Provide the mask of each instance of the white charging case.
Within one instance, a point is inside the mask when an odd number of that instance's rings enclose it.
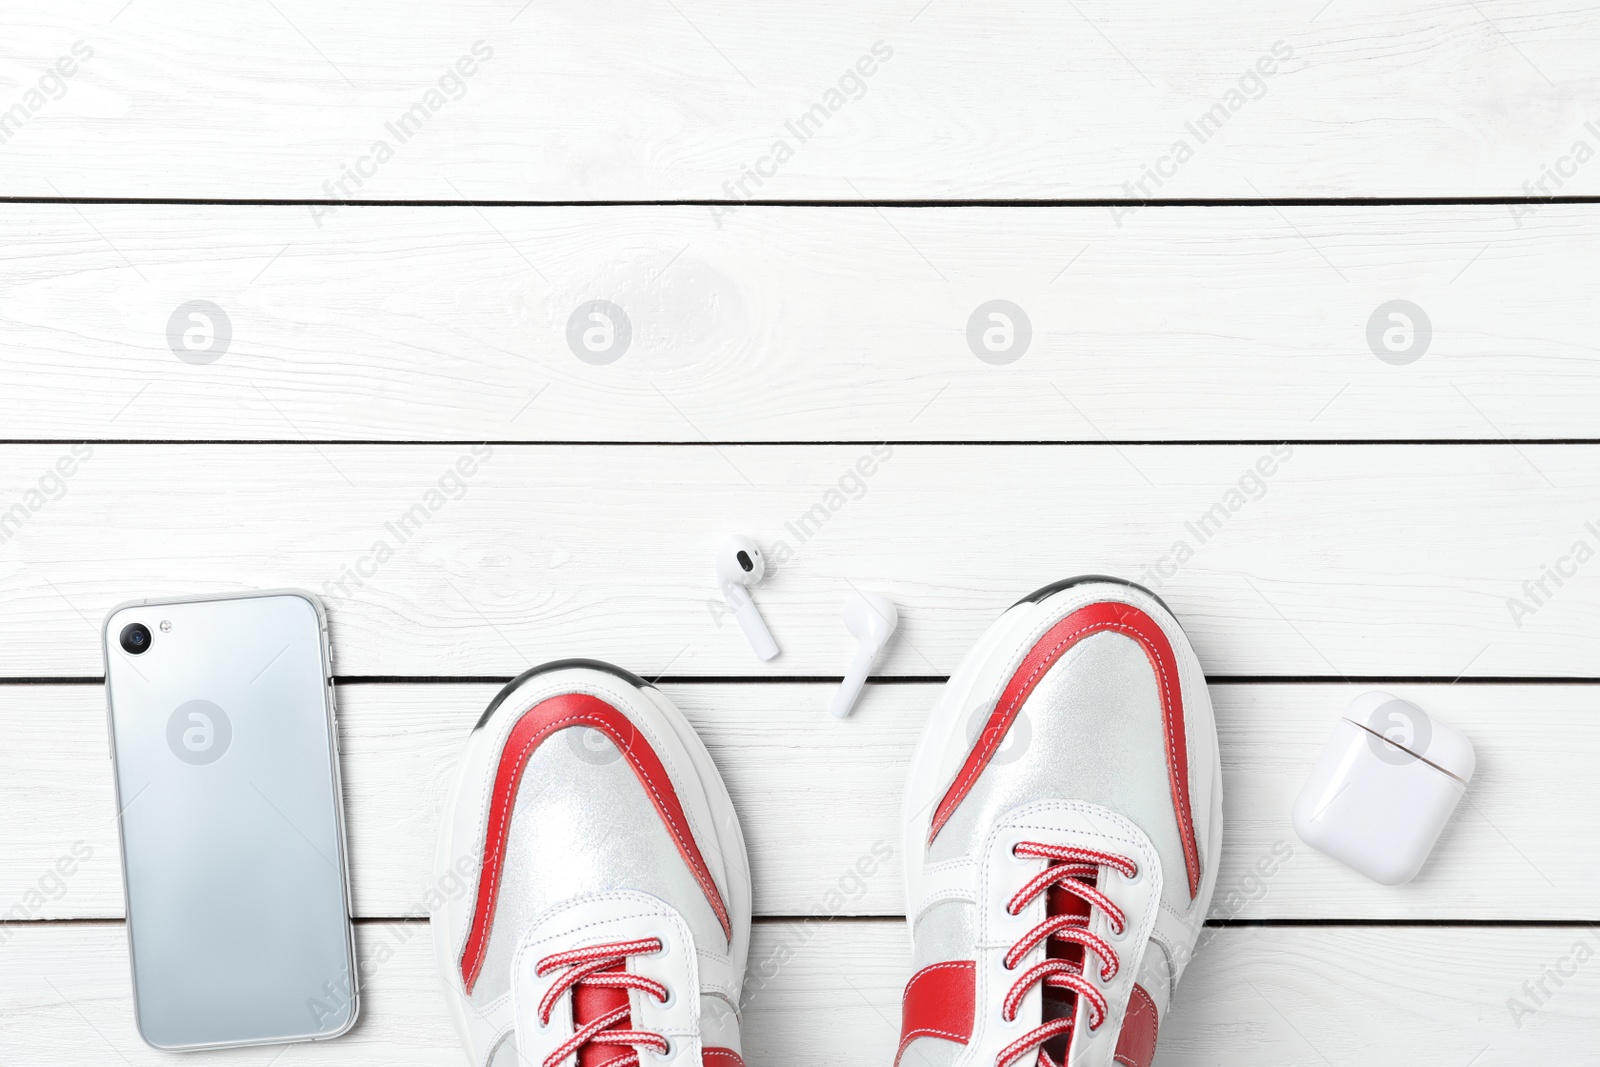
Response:
[[[1472,743],[1461,733],[1433,719],[1415,705],[1381,691],[1364,693],[1350,703],[1297,799],[1293,812],[1293,828],[1304,843],[1384,885],[1401,885],[1417,875],[1455,809],[1476,767]]]

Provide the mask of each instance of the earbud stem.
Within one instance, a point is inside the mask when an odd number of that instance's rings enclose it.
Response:
[[[746,594],[735,611],[735,616],[754,652],[761,661],[769,661],[778,656],[780,650],[753,601]]]
[[[864,643],[859,644],[849,670],[835,694],[830,705],[831,715],[841,719],[849,716],[865,685],[874,656],[873,650]]]

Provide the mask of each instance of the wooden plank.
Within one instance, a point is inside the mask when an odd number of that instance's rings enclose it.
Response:
[[[321,5],[298,0],[198,11],[178,0],[143,0],[127,11],[79,1],[19,13],[9,24],[4,106],[22,108],[7,131],[5,195],[435,199],[807,198],[1514,195],[1558,170],[1550,191],[1596,193],[1600,171],[1559,161],[1587,131],[1595,24],[1583,10],[1549,0],[1479,5],[1462,0],[1403,10],[1371,0],[1289,9],[1259,0],[1209,12],[1178,4],[1040,6],[1009,0],[972,11],[953,4],[828,2],[781,10],[710,0],[654,5],[598,2]],[[75,45],[91,53],[66,80],[49,76]]]
[[[1600,847],[1589,828],[1600,785],[1588,771],[1600,758],[1600,690],[1587,686],[1430,685],[1390,687],[1466,733],[1477,746],[1480,772],[1420,879],[1402,888],[1379,887],[1299,843],[1289,822],[1290,808],[1340,710],[1364,686],[1220,685],[1213,687],[1224,760],[1226,819],[1224,859],[1212,915],[1216,919],[1312,919],[1599,920]],[[903,903],[899,810],[912,745],[939,690],[933,685],[871,685],[855,718],[842,725],[824,717],[828,686],[791,684],[669,685],[667,689],[700,730],[733,792],[751,852],[758,915],[901,915]],[[120,917],[122,901],[102,701],[98,687],[0,687],[0,808],[11,814],[0,826],[0,918],[41,919]],[[365,918],[427,914],[437,822],[463,737],[497,687],[480,685],[356,686],[339,688],[347,811],[357,912]],[[1562,782],[1563,803],[1550,804],[1550,782]]]
[[[886,675],[947,675],[1003,608],[1032,589],[1072,574],[1115,572],[1156,585],[1185,624],[1210,674],[1300,676],[1592,676],[1600,587],[1574,542],[1593,555],[1600,468],[1595,447],[1024,447],[850,446],[713,448],[500,446],[476,453],[464,446],[95,446],[77,459],[64,444],[0,447],[0,515],[11,517],[0,570],[0,674],[14,677],[99,676],[98,621],[112,605],[141,596],[290,585],[318,590],[331,601],[336,668],[342,676],[511,676],[533,663],[582,653],[618,662],[643,675],[837,676],[853,648],[837,614],[852,584],[878,589],[900,605],[902,629],[877,668]],[[772,575],[755,594],[785,654],[768,664],[757,663],[717,597],[710,559],[722,536],[740,530],[766,544]],[[1575,574],[1556,585],[1544,568]]]
[[[1589,928],[1473,929],[1442,927],[1328,928],[1213,928],[1180,987],[1161,1039],[1160,1067],[1216,1064],[1224,1048],[1227,1062],[1243,1067],[1322,1064],[1349,1067],[1376,1062],[1505,1065],[1587,1062],[1596,1034],[1591,1007],[1600,991],[1600,967],[1592,961],[1600,942]],[[752,976],[743,1027],[745,1057],[750,1063],[800,1063],[859,1067],[891,1063],[897,1042],[900,993],[910,965],[902,923],[853,921],[808,928],[792,924],[759,924],[751,955]],[[34,926],[17,931],[0,956],[0,1038],[16,1060],[45,1067],[107,1061],[113,1053],[129,1066],[169,1061],[141,1043],[134,1029],[123,931],[119,924]],[[427,931],[421,923],[362,925],[358,939],[363,960],[363,1018],[349,1037],[286,1049],[189,1054],[184,1062],[263,1065],[280,1052],[282,1064],[455,1066],[461,1059],[438,986]],[[1542,982],[1548,995],[1528,995],[1523,984]],[[1535,1011],[1513,1015],[1514,1001]]]
[[[1085,209],[851,210],[749,207],[719,230],[697,207],[349,210],[318,226],[297,208],[12,205],[1,208],[0,424],[7,439],[315,439],[603,441],[1475,439],[1600,437],[1600,311],[1587,290],[1600,246],[1600,216],[1587,207],[1547,206],[1515,225],[1503,206],[1149,209],[1120,228],[1102,211]],[[1430,338],[1413,364],[1386,363],[1370,345],[1368,323],[1394,299],[1420,307]],[[1030,339],[1008,365],[968,338],[969,321],[996,298],[1020,307]],[[568,338],[573,315],[597,298],[621,307],[630,341],[613,363]],[[215,362],[196,366],[221,334],[187,333],[194,300],[211,301],[228,320],[228,341]]]

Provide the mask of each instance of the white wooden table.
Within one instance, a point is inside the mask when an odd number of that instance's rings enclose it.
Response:
[[[938,684],[1005,604],[1053,578],[1111,572],[1156,586],[1185,623],[1213,680],[1226,774],[1226,857],[1206,945],[1180,989],[1158,1064],[1558,1066],[1593,1062],[1600,1021],[1600,774],[1600,353],[1599,14],[1553,0],[1179,4],[641,0],[185,4],[172,0],[13,4],[0,18],[0,957],[0,1062],[152,1064],[132,1025],[96,629],[110,605],[139,596],[294,585],[323,593],[332,611],[366,1006],[359,1028],[336,1043],[186,1057],[183,1063],[454,1064],[460,1061],[428,956],[425,920],[434,827],[459,741],[499,682],[544,659],[588,654],[657,676],[703,732],[739,803],[756,875],[755,995],[744,1030],[751,1064],[888,1065],[908,963],[898,856],[863,878],[855,864],[895,837],[903,767]],[[1376,887],[1297,842],[1289,805],[1345,700],[1381,685],[1462,728],[1479,747],[1479,777],[1423,875],[1405,888]],[[713,545],[735,530],[793,552],[758,595],[785,654],[763,666],[709,605]],[[848,651],[837,611],[851,582],[897,601],[903,628],[853,720],[828,721],[822,707]],[[612,348],[592,352],[568,323],[594,300],[614,304]],[[994,300],[1012,305],[1009,349],[980,343]],[[1394,300],[1413,326],[1383,342]]]

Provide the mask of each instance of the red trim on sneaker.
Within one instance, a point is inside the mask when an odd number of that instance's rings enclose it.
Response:
[[[745,1067],[742,1057],[734,1050],[722,1047],[705,1047],[702,1051],[702,1059],[703,1067]]]
[[[1154,1001],[1142,986],[1135,984],[1132,988],[1114,1057],[1115,1062],[1129,1067],[1150,1067],[1155,1054],[1159,1024],[1158,1012]]]
[[[931,965],[914,975],[906,987],[903,1003],[902,1035],[895,1062],[897,1067],[907,1048],[918,1037],[935,1037],[964,1045],[970,1042],[974,1024],[975,998],[975,963],[971,961],[950,961]],[[1156,1049],[1159,1024],[1157,1008],[1147,991],[1136,983],[1132,988],[1114,1055],[1115,1062],[1126,1067],[1150,1067]],[[743,1063],[714,1065],[708,1060],[704,1067],[743,1067]],[[724,1051],[706,1049],[707,1058],[713,1051]]]
[[[913,1040],[922,1037],[933,1037],[965,1044],[970,1040],[975,1018],[975,963],[971,961],[948,961],[930,965],[915,974],[907,984],[903,999],[901,1040],[895,1062],[896,1066]]]
[[[569,693],[547,698],[524,712],[513,727],[502,750],[492,792],[474,917],[461,958],[461,971],[466,993],[471,994],[485,957],[496,905],[510,820],[522,774],[535,749],[557,731],[574,726],[587,726],[602,731],[626,758],[705,895],[730,942],[732,935],[728,910],[704,860],[665,767],[629,718],[610,704],[589,694]]]
[[[1188,760],[1180,676],[1176,655],[1162,628],[1150,615],[1131,605],[1118,602],[1101,602],[1081,607],[1058,622],[1033,645],[1008,683],[959,773],[934,812],[928,839],[930,845],[977,782],[1025,702],[1047,672],[1069,649],[1088,637],[1104,632],[1118,632],[1140,643],[1156,676],[1161,702],[1171,796],[1184,853],[1191,899],[1197,898],[1200,882],[1200,862],[1189,796],[1187,768]]]

